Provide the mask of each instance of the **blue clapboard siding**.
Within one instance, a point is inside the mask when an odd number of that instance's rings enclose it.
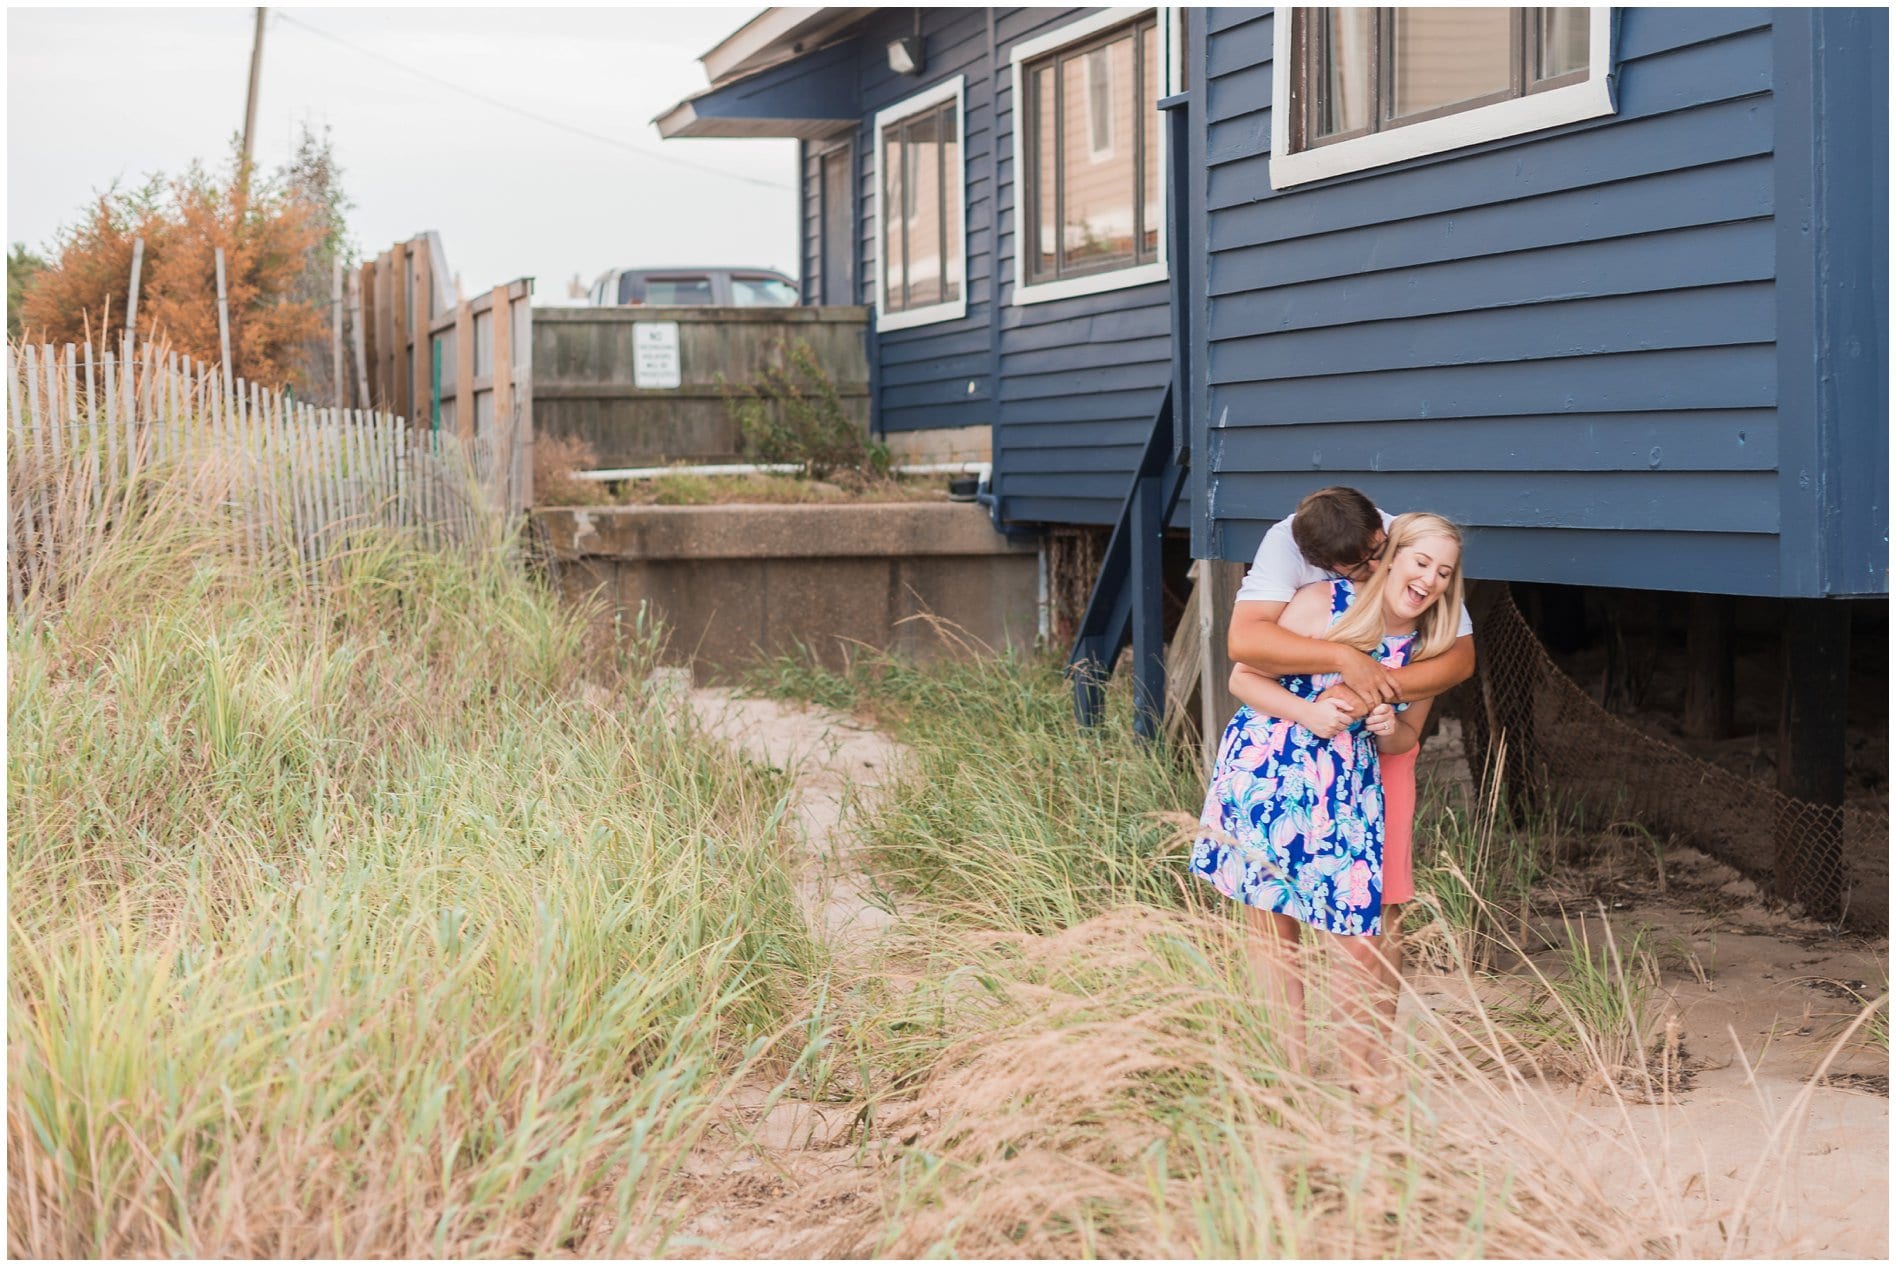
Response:
[[[877,360],[871,374],[877,424],[885,433],[988,422],[995,398],[991,344],[993,218],[991,184],[994,103],[988,57],[986,17],[982,10],[923,10],[921,31],[926,42],[926,63],[919,77],[898,76],[887,66],[886,45],[914,32],[913,10],[873,10],[850,41],[853,57],[835,72],[853,76],[862,116],[853,136],[858,177],[853,214],[858,302],[876,305],[875,277],[879,247],[879,169],[873,126],[875,113],[958,75],[966,76],[962,138],[967,209],[966,266],[967,313],[964,319],[878,333],[872,344]],[[817,277],[821,259],[819,144],[806,145],[803,171],[802,255],[806,279]],[[806,303],[815,300],[806,286]]]
[[[821,161],[817,151],[821,148],[799,138],[798,146],[800,247],[799,256],[799,288],[800,302],[805,305],[815,305],[820,302],[821,238]]]
[[[1194,145],[1203,147],[1190,228],[1204,248],[1194,355],[1194,554],[1247,559],[1267,526],[1321,484],[1354,484],[1389,509],[1433,508],[1470,526],[1471,570],[1487,577],[1740,594],[1886,593],[1886,147],[1887,17],[1877,10],[1616,9],[1614,116],[1273,192],[1269,181],[1272,9],[1217,9],[1202,16],[1203,40],[1191,42]]]
[[[965,278],[966,318],[877,334],[877,421],[885,433],[986,422],[995,397],[989,328],[992,304],[993,205],[991,180],[994,103],[988,64],[986,18],[982,10],[922,10],[920,15],[927,59],[921,76],[899,76],[887,66],[887,43],[914,32],[914,10],[879,10],[862,25],[857,72],[863,119],[856,143],[866,160],[859,165],[858,216],[861,303],[876,305],[875,278],[880,242],[880,156],[875,153],[874,114],[958,74],[966,77],[962,130],[963,168],[967,204]]]
[[[1003,9],[995,11],[995,82],[997,91],[1000,299],[997,355],[1000,387],[995,418],[995,484],[1005,515],[1014,521],[1102,525],[1116,520],[1170,374],[1172,326],[1167,285],[1159,283],[1031,305],[1010,303],[1016,281],[1020,215],[1011,65],[1012,48],[1098,11],[1093,9]],[[1182,506],[1172,522],[1181,527],[1189,523],[1189,506]]]
[[[897,76],[886,66],[886,44],[914,31],[915,10],[874,11],[856,31],[853,73],[863,118],[855,136],[859,154],[874,154],[874,113],[959,73],[966,76],[964,151],[968,207],[967,318],[877,334],[874,376],[878,425],[886,432],[975,425],[993,426],[994,480],[1006,518],[1018,522],[1109,524],[1116,516],[1170,372],[1172,322],[1164,283],[1033,305],[1013,306],[1016,212],[1011,55],[1013,47],[1097,11],[1089,9],[923,10],[919,13],[927,63],[920,77]],[[861,163],[856,223],[861,301],[872,305],[879,232],[876,163]],[[813,281],[821,260],[820,170],[811,145],[803,151],[803,268]],[[1183,506],[1174,523],[1190,522]]]

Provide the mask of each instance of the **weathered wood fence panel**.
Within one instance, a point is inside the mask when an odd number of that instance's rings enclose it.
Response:
[[[416,431],[390,412],[316,407],[241,380],[226,382],[221,370],[145,346],[130,360],[68,345],[6,348],[9,510],[8,577],[11,597],[20,604],[56,586],[58,577],[142,509],[169,479],[180,497],[194,480],[229,521],[231,550],[259,566],[319,566],[367,527],[407,532],[436,549],[484,549],[499,543],[511,518],[495,484],[481,473],[501,469],[512,451],[487,437],[468,442],[454,432]]]
[[[754,381],[766,367],[781,363],[786,342],[804,341],[835,384],[845,409],[868,430],[869,410],[865,307],[732,308],[636,306],[612,308],[536,308],[532,310],[533,430],[544,441],[576,437],[591,445],[601,468],[738,460],[740,449],[720,378],[733,389]],[[676,322],[680,384],[676,388],[638,387],[634,346],[636,324]]]
[[[481,464],[477,474],[510,513],[519,515],[532,505],[533,442],[535,437],[532,343],[528,333],[531,316],[531,281],[517,280],[475,297],[432,319],[428,327],[428,410],[417,416],[431,419],[437,429],[457,434],[465,444],[475,445]]]
[[[458,298],[438,233],[428,232],[393,246],[352,274],[349,310],[360,373],[342,405],[410,418],[418,431],[454,433],[484,465],[479,473],[509,513],[523,513],[532,503],[532,342],[526,335],[531,305],[532,280],[520,279],[464,300]]]

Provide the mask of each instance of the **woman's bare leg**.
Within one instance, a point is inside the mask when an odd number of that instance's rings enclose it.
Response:
[[[1340,1044],[1345,1072],[1353,1087],[1365,1091],[1379,1087],[1388,1063],[1390,1037],[1383,1000],[1388,993],[1385,984],[1391,969],[1383,950],[1384,936],[1333,936],[1329,938],[1335,949],[1332,988],[1342,1028]]]
[[[1393,1039],[1399,998],[1403,945],[1399,926],[1405,905],[1397,904],[1383,906],[1382,954],[1379,961],[1379,995],[1376,1005],[1384,1018],[1387,1032]]]
[[[1246,913],[1251,935],[1249,941],[1251,962],[1283,1048],[1288,1069],[1299,1076],[1308,1075],[1304,977],[1302,961],[1301,922],[1289,916],[1247,906]]]

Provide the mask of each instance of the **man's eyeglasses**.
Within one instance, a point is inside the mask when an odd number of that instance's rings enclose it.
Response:
[[[1364,557],[1353,563],[1334,563],[1332,569],[1336,574],[1353,579],[1360,579],[1361,574],[1377,561],[1386,543],[1386,534],[1379,534],[1368,552]]]

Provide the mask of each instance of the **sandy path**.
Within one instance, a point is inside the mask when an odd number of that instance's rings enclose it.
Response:
[[[1875,994],[1886,987],[1887,941],[1843,940],[1764,910],[1746,881],[1695,850],[1673,850],[1665,861],[1670,882],[1665,893],[1601,881],[1622,945],[1637,924],[1646,925],[1674,962],[1663,980],[1695,1068],[1693,1084],[1669,1107],[1619,1105],[1600,1095],[1558,1086],[1538,1095],[1549,1139],[1622,1159],[1631,1140],[1678,1192],[1724,1214],[1742,1204],[1765,1241],[1816,1258],[1888,1257],[1888,1061],[1880,1050],[1854,1044],[1832,1062],[1833,1085],[1809,1085],[1852,1005],[1838,994],[1846,983]],[[697,687],[686,698],[701,727],[753,761],[785,770],[797,784],[794,812],[807,864],[798,885],[813,928],[828,930],[841,957],[869,957],[893,919],[872,901],[843,823],[881,789],[904,750],[886,735],[831,711]],[[769,1087],[748,1088],[736,1107],[748,1138],[710,1148],[691,1170],[721,1189],[720,1204],[688,1221],[680,1248],[734,1256],[774,1256],[775,1231],[749,1218],[801,1183],[859,1164],[847,1108],[785,1100],[762,1112]],[[1454,982],[1419,976],[1406,1007],[1455,1008]],[[1759,1158],[1778,1156],[1755,1184]]]
[[[837,830],[847,812],[872,797],[901,753],[900,745],[883,733],[828,710],[742,696],[722,688],[693,688],[687,699],[700,727],[756,763],[784,770],[798,786],[792,810],[802,833],[807,866],[798,883],[812,927],[826,929],[848,949],[862,950],[892,921],[864,892],[862,867],[854,865],[847,847],[848,835]]]
[[[1816,926],[1789,920],[1757,903],[1752,884],[1697,850],[1676,848],[1666,858],[1672,890],[1628,901],[1613,917],[1622,939],[1639,923],[1651,928],[1660,948],[1690,948],[1705,976],[1676,966],[1662,977],[1670,1008],[1678,1015],[1694,1080],[1673,1109],[1637,1108],[1623,1115],[1606,1101],[1580,1101],[1573,1108],[1576,1120],[1601,1130],[1630,1132],[1653,1152],[1666,1151],[1682,1189],[1722,1211],[1743,1199],[1761,1158],[1776,1155],[1749,1196],[1753,1207],[1774,1205],[1777,1226],[1800,1257],[1888,1258],[1888,1062],[1885,1052],[1855,1041],[1830,1054],[1847,1022],[1859,1009],[1849,990],[1873,997],[1883,991],[1888,952],[1886,940],[1844,939]],[[1694,902],[1708,894],[1752,899],[1715,915]],[[1811,1085],[1828,1058],[1827,1082]]]
[[[796,886],[811,928],[828,937],[840,962],[867,963],[892,919],[867,893],[863,868],[853,859],[845,819],[871,802],[904,749],[887,735],[830,710],[742,696],[728,689],[698,687],[682,693],[700,728],[755,763],[785,771],[796,783],[791,815],[800,835],[801,867]],[[782,1256],[781,1240],[768,1207],[793,1188],[857,1166],[855,1107],[781,1098],[769,1104],[773,1087],[761,1080],[741,1088],[733,1103],[732,1132],[708,1139],[687,1165],[686,1206],[694,1211],[678,1229],[673,1257],[773,1258]]]

